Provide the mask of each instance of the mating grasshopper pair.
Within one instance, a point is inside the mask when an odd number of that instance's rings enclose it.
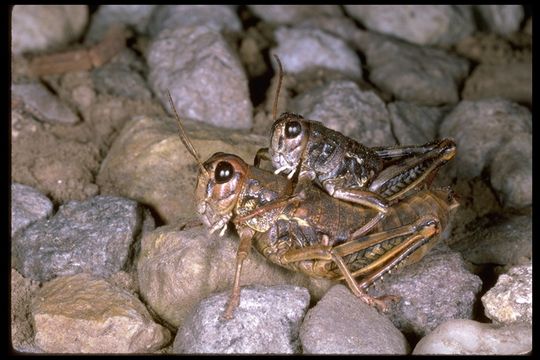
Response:
[[[240,300],[240,278],[243,261],[248,255],[252,245],[270,261],[289,269],[303,272],[311,276],[345,280],[356,296],[383,311],[387,311],[387,301],[397,299],[392,295],[375,298],[365,292],[367,287],[398,265],[403,265],[417,261],[435,244],[435,240],[448,223],[451,210],[458,205],[449,189],[427,189],[438,169],[455,155],[455,144],[448,139],[419,146],[369,148],[314,121],[305,120],[299,115],[285,113],[273,123],[270,149],[262,149],[257,153],[253,167],[234,154],[217,153],[203,162],[185,133],[178,117],[182,141],[199,166],[199,172],[195,195],[198,213],[211,232],[221,229],[222,236],[232,220],[240,237],[236,261],[236,270],[232,292],[223,317],[230,319]],[[258,167],[262,158],[269,158],[276,170],[273,174]],[[273,113],[275,120],[278,94],[276,94]],[[276,56],[280,70],[280,87],[282,76],[281,64]],[[278,175],[281,171],[287,173],[287,177]],[[354,280],[361,275],[362,282]]]

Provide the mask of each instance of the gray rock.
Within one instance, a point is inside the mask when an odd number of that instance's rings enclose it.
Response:
[[[485,324],[470,320],[462,319],[450,320],[441,325],[431,333],[422,339],[418,343],[413,351],[413,355],[445,354],[460,355],[524,355],[532,351],[532,326],[524,324],[518,324],[502,327],[490,324]]]
[[[242,31],[242,25],[233,7],[229,5],[158,5],[152,15],[148,26],[149,32],[152,37],[156,37],[159,33],[165,29],[174,29],[180,27],[186,27],[205,26],[218,32],[224,30],[234,32]]]
[[[403,145],[416,144],[422,144],[436,139],[438,135],[438,128],[444,116],[448,112],[448,108],[425,106],[418,105],[414,103],[402,101],[397,101],[387,105],[392,126],[393,135],[397,138],[398,142]]]
[[[25,228],[33,222],[49,217],[52,213],[53,209],[53,204],[47,197],[37,190],[32,187],[26,185],[15,183],[11,183],[11,237],[20,230]]]
[[[312,89],[296,97],[292,102],[291,110],[301,114],[307,119],[320,121],[326,126],[353,138],[368,146],[390,145],[395,143],[390,127],[389,114],[383,101],[373,91],[363,91],[352,81],[345,80],[341,81],[334,81]]]
[[[72,124],[79,122],[79,117],[56,96],[51,93],[45,86],[38,82],[33,83],[21,84],[11,84],[12,96],[19,99],[23,102],[25,109],[30,112],[33,116],[42,121],[51,123]]]
[[[156,5],[140,5],[100,5],[97,11],[93,14],[90,25],[85,37],[85,41],[89,43],[101,40],[110,26],[121,24],[127,25],[133,28],[139,33],[143,34],[146,33],[149,20],[152,13],[156,7]]]
[[[365,54],[370,71],[369,77],[371,81],[382,90],[393,94],[396,98],[425,105],[437,105],[456,102],[459,100],[458,85],[468,74],[469,64],[467,60],[438,49],[416,46],[381,35],[358,30],[353,35],[352,42]]]
[[[316,306],[309,310],[301,326],[300,335],[304,354],[407,354],[409,350],[409,345],[401,332],[383,315],[379,314],[376,310],[357,298],[344,285],[336,285],[330,289],[326,295],[318,302]]]
[[[482,283],[479,277],[469,272],[461,256],[457,252],[448,251],[447,247],[441,243],[417,263],[407,266],[397,273],[393,271],[391,276],[386,276],[383,283],[376,283],[374,289],[370,290],[370,294],[378,296],[385,295],[396,295],[401,297],[400,301],[392,305],[392,309],[389,314],[394,325],[404,333],[419,336],[423,336],[445,321],[458,318],[472,318],[476,296],[481,289]]]
[[[485,217],[477,220],[478,228],[473,232],[452,245],[453,249],[461,252],[466,260],[475,264],[492,264],[505,265],[518,264],[527,259],[532,259],[532,216],[511,216],[507,215],[496,217],[489,215]]]
[[[316,71],[322,69],[328,69],[343,74],[352,79],[360,79],[362,75],[361,63],[360,60],[353,50],[341,39],[322,30],[310,28],[294,28],[280,27],[275,30],[274,34],[279,46],[272,51],[278,55],[282,63],[284,69],[287,73],[296,74]]]
[[[326,16],[342,16],[342,11],[338,5],[312,5],[308,6],[302,5],[247,5],[252,12],[263,20],[267,22],[278,24],[286,24],[295,25],[299,22],[305,19]]]
[[[532,134],[526,133],[518,133],[513,136],[511,140],[503,144],[500,149],[496,152],[490,165],[491,183],[494,189],[496,190],[500,200],[506,206],[518,208],[531,205],[533,201],[532,194]]]
[[[358,28],[352,19],[342,16],[321,16],[307,17],[299,19],[300,20],[293,25],[298,28],[316,28],[324,31],[330,34],[337,36],[346,41],[349,41],[359,29]]]
[[[512,267],[507,273],[500,275],[495,286],[488,291],[481,299],[485,309],[485,315],[496,323],[505,324],[511,324],[521,322],[526,322],[532,325],[532,263]]]
[[[519,30],[522,21],[524,17],[524,10],[522,5],[476,5],[475,7],[479,14],[480,14],[484,29],[490,32],[494,32],[503,35],[508,35]]]
[[[88,5],[17,5],[13,7],[11,21],[12,26],[11,31],[11,51],[16,55],[29,52],[36,52],[58,48],[79,37],[84,30],[88,21]]]
[[[465,179],[470,179],[480,175],[485,167],[490,166],[495,155],[502,145],[511,140],[513,136],[521,132],[532,133],[532,116],[528,109],[517,104],[503,99],[488,99],[477,101],[461,101],[444,119],[439,130],[440,137],[451,137],[456,140],[458,152],[455,159],[446,166],[456,175]]]
[[[181,326],[200,301],[213,293],[225,291],[230,292],[234,278],[236,253],[238,245],[238,238],[233,231],[228,231],[224,237],[209,234],[207,228],[200,226],[178,231],[178,224],[161,227],[143,237],[140,255],[137,266],[137,273],[140,290],[143,299],[159,316],[174,326]],[[327,280],[316,280],[299,273],[292,272],[271,263],[254,249],[245,260],[240,285],[256,284],[269,286],[285,284],[300,286],[308,288],[313,299],[319,299],[332,283]]]
[[[389,35],[420,45],[450,46],[475,31],[475,25],[470,6],[462,5],[345,5],[346,11],[370,30]]]
[[[52,218],[36,222],[31,225],[13,239],[13,248],[16,267],[23,276],[41,281],[45,281],[59,275],[69,275],[81,272],[87,272],[102,276],[107,276],[123,268],[127,262],[131,252],[135,249],[133,244],[140,233],[147,226],[152,227],[150,215],[143,211],[142,207],[132,200],[108,196],[98,196],[83,202],[73,201],[61,206],[56,214]]]
[[[11,343],[14,349],[21,352],[44,352],[36,346],[33,341],[34,333],[31,322],[31,315],[30,304],[35,292],[39,287],[39,283],[23,277],[14,269],[11,269],[10,305],[11,323]]]
[[[159,35],[149,46],[147,54],[147,59],[150,69],[149,82],[154,92],[172,115],[174,113],[170,107],[167,91],[170,91],[173,101],[180,116],[184,116],[217,126],[240,129],[250,128],[252,124],[252,106],[250,100],[246,75],[236,54],[230,49],[222,35],[218,32],[207,27],[185,27],[163,30]]]
[[[145,80],[142,75],[130,66],[126,64],[117,62],[110,62],[92,71],[92,78],[94,83],[95,89],[101,93],[108,94],[121,97],[125,97],[133,99],[143,99],[148,100],[152,98],[152,94]]]
[[[129,353],[150,352],[158,349],[170,341],[170,332],[165,328],[155,323],[143,303],[130,293],[110,284],[106,280],[94,278],[88,274],[79,274],[60,277],[44,284],[32,302],[32,311],[35,329],[35,342],[47,352],[60,353]]]
[[[481,64],[475,68],[471,76],[467,79],[462,94],[464,100],[472,100],[499,97],[518,102],[528,104],[532,104],[532,62],[518,62],[507,64],[495,65]]]
[[[209,297],[201,302],[179,329],[174,342],[173,353],[212,353],[216,354],[229,353],[274,354],[291,354],[300,352],[300,343],[298,337],[299,327],[309,305],[309,293],[305,288],[284,285],[271,287],[257,286],[242,287],[240,304],[231,320],[225,320],[221,318],[230,295],[229,291]]]

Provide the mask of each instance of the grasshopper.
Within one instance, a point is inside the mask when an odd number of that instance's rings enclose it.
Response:
[[[328,128],[318,121],[304,119],[301,115],[285,112],[276,121],[277,102],[283,75],[282,65],[278,57],[274,55],[279,67],[279,81],[274,101],[273,114],[274,121],[271,132],[270,148],[261,148],[255,157],[254,164],[258,167],[262,159],[270,159],[276,174],[283,173],[288,174],[289,179],[297,174],[301,184],[303,179],[308,179],[318,185],[334,198],[362,205],[376,210],[374,218],[358,231],[357,235],[366,233],[387,215],[390,205],[406,196],[410,191],[423,185],[429,185],[440,167],[456,155],[456,143],[448,138],[420,145],[381,147],[368,147],[338,132]]]
[[[195,194],[197,211],[203,223],[210,228],[211,233],[221,229],[220,235],[224,234],[229,223],[233,223],[240,237],[236,258],[236,267],[232,291],[223,317],[230,320],[240,301],[240,278],[243,264],[252,246],[270,261],[288,269],[302,272],[310,276],[340,280],[344,279],[353,293],[365,302],[376,307],[383,312],[388,310],[387,301],[397,300],[396,296],[388,295],[377,298],[369,296],[366,292],[367,287],[399,265],[405,265],[419,260],[434,245],[439,233],[447,226],[451,210],[458,205],[449,189],[422,190],[389,207],[385,218],[375,225],[369,235],[357,236],[357,229],[362,227],[374,217],[377,210],[336,199],[308,181],[295,187],[290,179],[248,164],[235,154],[215,153],[204,163],[186,135],[179,118],[176,114],[180,129],[181,139],[184,145],[197,162],[199,170]],[[354,279],[362,275],[361,283]]]

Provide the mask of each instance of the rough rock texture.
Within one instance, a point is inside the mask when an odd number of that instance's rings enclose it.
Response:
[[[532,325],[532,264],[530,264],[512,267],[506,274],[500,275],[495,286],[488,291],[481,299],[485,309],[485,314],[496,323],[509,324],[520,322],[526,322]]]
[[[361,63],[359,58],[346,42],[339,38],[324,31],[317,29],[278,27],[274,33],[278,46],[272,52],[278,55],[282,63],[284,69],[287,73],[296,74],[311,72],[315,72],[321,69],[331,70],[345,75],[353,79],[360,79],[362,75]]]
[[[501,327],[495,325],[480,323],[475,321],[463,319],[456,319],[447,321],[421,340],[416,346],[412,355],[446,354],[459,355],[524,355],[532,351],[532,326],[525,324],[518,324]]]
[[[164,222],[168,223],[181,217],[191,217],[195,212],[193,196],[198,170],[196,161],[188,152],[180,140],[178,124],[171,118],[143,117],[136,117],[125,126],[109,151],[101,166],[97,181],[103,193],[120,194],[151,207]],[[188,135],[201,157],[202,161],[206,160],[209,156],[218,151],[232,153],[241,157],[250,164],[258,149],[266,145],[267,141],[264,137],[207,126],[201,123],[188,122],[182,119]]]
[[[337,17],[342,15],[342,11],[338,5],[312,5],[308,6],[302,5],[248,5],[249,9],[264,21],[279,24],[286,24],[295,25],[299,22],[307,18],[314,18],[328,16],[335,16]]]
[[[249,95],[246,74],[237,56],[220,33],[205,26],[185,27],[163,30],[150,44],[146,55],[150,70],[148,80],[154,92],[172,115],[173,111],[169,103],[168,92],[169,90],[179,115],[222,127],[241,129],[250,128],[252,124],[252,107]]]
[[[11,183],[11,237],[20,230],[23,229],[32,223],[39,220],[44,219],[51,215],[53,210],[53,205],[49,199],[40,192],[32,187],[26,185],[15,183]]]
[[[141,295],[146,303],[162,318],[175,326],[181,326],[188,314],[192,312],[197,303],[211,294],[231,289],[235,270],[236,251],[238,246],[238,238],[230,231],[223,237],[209,234],[206,227],[200,226],[178,231],[178,224],[158,228],[144,237],[142,241],[140,255],[137,266],[137,272]],[[240,285],[259,284],[268,286],[286,284],[308,287],[313,300],[319,299],[332,283],[327,280],[315,280],[298,273],[292,272],[271,263],[252,248],[251,254],[245,259]]]
[[[475,31],[475,26],[470,6],[462,5],[345,5],[346,11],[370,30],[389,35],[420,45],[428,45],[449,46]]]
[[[12,27],[11,34],[12,43],[11,48],[12,52],[17,55],[27,52],[37,52],[60,47],[77,38],[81,35],[88,21],[88,5],[18,5],[13,8],[11,20]]]
[[[150,35],[154,37],[165,29],[174,29],[180,27],[206,26],[216,31],[231,31],[236,32],[242,30],[242,25],[236,14],[234,7],[230,5],[158,5],[152,14],[148,27]]]
[[[522,21],[524,17],[523,5],[476,5],[476,10],[481,16],[482,21],[480,26],[486,30],[503,35],[508,35],[519,30]]]
[[[315,88],[296,97],[292,102],[291,110],[300,114],[307,119],[320,121],[326,126],[354,139],[368,146],[374,146],[389,145],[395,142],[390,130],[389,114],[383,101],[373,91],[363,91],[352,81],[344,80],[342,81],[334,81]]]
[[[12,92],[12,98],[16,101],[20,101],[24,104],[24,108],[36,118],[45,122],[69,124],[74,124],[79,122],[79,117],[56,96],[51,93],[45,86],[38,82],[33,83],[17,84],[13,84],[11,88]]]
[[[126,264],[135,249],[135,241],[142,231],[153,227],[153,221],[148,213],[144,211],[142,207],[132,200],[109,196],[98,196],[84,202],[73,201],[61,206],[55,216],[50,219],[38,221],[31,225],[13,239],[13,247],[14,263],[23,276],[42,281],[48,280],[59,275],[68,275],[84,272],[107,276],[123,268]]]
[[[326,295],[318,302],[316,306],[309,310],[301,326],[300,335],[304,354],[407,354],[409,350],[409,345],[404,337],[385,316],[380,314],[374,309],[357,298],[343,285],[336,285],[330,289]]]
[[[126,291],[112,285],[105,280],[95,278],[87,274],[80,274],[71,276],[60,277],[43,285],[32,304],[32,312],[36,331],[35,340],[37,344],[47,352],[70,353],[126,353],[149,352],[156,350],[168,342],[171,336],[167,329],[155,323],[142,302]]]
[[[33,341],[33,337],[34,333],[31,318],[30,303],[35,292],[39,287],[39,283],[23,277],[14,269],[11,269],[11,305],[10,309],[11,319],[11,343],[14,349],[21,352],[42,352],[42,350],[36,347]]]
[[[136,30],[139,33],[146,33],[149,20],[152,13],[156,7],[156,5],[100,5],[96,12],[92,16],[89,28],[86,34],[85,39],[86,42],[96,42],[102,39],[109,27],[113,25],[124,24],[129,26]]]
[[[241,291],[240,303],[234,314],[234,319],[226,320],[221,317],[228,301],[231,292],[227,291],[210,297],[202,301],[178,330],[173,347],[173,353],[211,353],[215,354],[230,353],[257,354],[291,354],[300,352],[300,343],[298,337],[299,327],[309,305],[309,294],[306,288],[283,285],[274,287],[254,286],[244,287]]]
[[[437,105],[456,102],[459,100],[458,85],[468,74],[469,65],[467,60],[438,49],[422,47],[410,44],[377,34],[358,30],[351,41],[365,54],[370,71],[369,78],[375,85],[384,91],[391,93],[398,99],[425,105]]]
[[[455,46],[455,51],[460,55],[479,63],[489,65],[501,65],[515,63],[530,63],[532,60],[532,52],[531,50],[532,36],[523,34],[523,39],[528,39],[522,44],[513,44],[507,39],[493,33],[476,33],[475,35],[465,38]]]

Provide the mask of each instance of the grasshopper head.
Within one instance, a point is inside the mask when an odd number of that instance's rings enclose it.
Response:
[[[290,113],[283,113],[274,123],[272,126],[271,142],[269,152],[272,160],[272,164],[277,173],[284,171],[287,174],[291,172],[295,172],[301,161],[302,154],[307,143],[309,131],[309,123],[304,120],[302,116]]]
[[[232,216],[234,208],[237,203],[239,195],[243,187],[248,170],[248,166],[240,157],[219,152],[212,155],[208,160],[203,163],[203,169],[200,170],[197,182],[195,196],[197,204],[197,210],[203,222],[209,227],[211,233],[219,229],[225,229]]]

